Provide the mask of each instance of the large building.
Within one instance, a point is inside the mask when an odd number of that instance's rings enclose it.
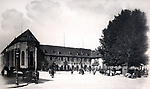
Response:
[[[46,70],[51,67],[52,64],[55,63],[56,67],[55,66],[56,70],[69,70],[74,67],[77,70],[81,68],[81,67],[85,69],[85,70],[91,67],[91,60],[100,58],[100,54],[97,53],[95,52],[91,51],[91,49],[78,48],[68,47],[57,46],[47,45],[41,45],[40,43],[31,32],[29,29],[28,29],[16,38],[1,52],[2,56],[2,62],[3,66],[6,66],[10,68],[12,67],[16,67],[16,65],[19,69],[22,68],[30,68]],[[95,56],[95,53],[97,54]]]

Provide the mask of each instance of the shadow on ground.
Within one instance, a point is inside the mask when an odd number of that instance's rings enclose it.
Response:
[[[9,77],[0,75],[3,79],[5,81],[4,84],[5,85],[9,87],[7,88],[15,88],[24,87],[32,83],[35,83],[33,81],[23,80],[22,77],[19,77],[18,80],[19,85],[16,85],[16,77]],[[44,79],[40,78],[38,81],[38,84],[41,84],[46,82],[53,81],[53,80],[48,79]]]

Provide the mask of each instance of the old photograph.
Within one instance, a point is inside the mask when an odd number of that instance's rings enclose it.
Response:
[[[1,89],[150,89],[150,79],[149,75],[150,67],[150,32],[149,28],[150,24],[150,9],[149,0],[0,0],[0,83]]]

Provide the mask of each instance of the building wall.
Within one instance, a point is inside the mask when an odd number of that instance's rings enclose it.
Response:
[[[73,66],[77,66],[81,68],[82,67],[87,66],[87,67],[91,66],[91,50],[89,49],[78,48],[64,47],[58,46],[44,45],[40,45],[40,50],[43,52],[44,56],[44,60],[42,59],[43,61],[41,65],[44,65],[43,66],[43,67],[41,66],[41,69],[48,68],[46,69],[50,68],[50,67],[53,63],[54,62],[55,62],[57,66],[61,67],[60,71],[61,70],[66,70],[65,66],[66,68],[66,65],[68,70]],[[40,59],[39,60],[40,62]]]
[[[28,68],[29,66],[29,60],[28,59],[32,58],[30,56],[30,52],[33,52],[33,66],[35,64],[35,60],[37,60],[37,48],[32,45],[27,44],[27,42],[19,42],[7,48],[5,53],[2,54],[2,61],[4,65],[10,67],[8,68],[13,67],[17,66],[16,65],[16,60],[15,56],[16,54],[15,50],[18,49],[19,51],[19,60],[18,61],[20,68]],[[23,60],[24,58],[24,62]]]
[[[4,53],[3,57],[2,55],[3,59],[3,64],[9,67],[16,66],[15,49],[19,48],[18,49],[20,50],[19,57],[19,64],[20,68],[38,67],[38,69],[42,69],[44,68],[49,69],[53,62],[57,63],[56,64],[59,68],[56,70],[69,70],[73,67],[71,66],[77,67],[78,65],[78,69],[86,67],[87,70],[91,64],[91,55],[90,53],[91,51],[84,49],[84,50],[76,48],[68,48],[70,49],[64,48],[63,50],[62,46],[60,50],[59,51],[59,47],[51,50],[55,51],[54,55],[47,55],[45,54],[45,50],[42,50],[37,47],[34,46],[36,45],[29,43],[27,45],[27,42],[18,42],[18,43],[11,46],[6,49],[6,53]],[[31,61],[31,57],[32,59],[33,64],[32,66],[30,65]],[[30,54],[30,53],[32,52],[32,58]],[[21,56],[24,54],[24,57]],[[23,64],[23,60],[24,58],[24,62]],[[52,51],[49,49],[48,49],[48,50]],[[61,53],[61,54],[59,53],[60,51]],[[69,53],[72,52],[72,54]]]
[[[82,66],[82,69],[85,65],[88,69],[89,66],[91,66],[91,59],[89,58],[85,58],[71,57],[57,57],[49,56],[45,56],[45,58],[47,62],[48,63],[47,68],[51,68],[50,67],[54,61],[59,68],[57,69],[58,70],[71,70],[72,66],[76,67],[77,65],[80,69]],[[66,66],[68,67],[65,69],[64,67]],[[60,69],[60,67],[63,67],[62,69]]]

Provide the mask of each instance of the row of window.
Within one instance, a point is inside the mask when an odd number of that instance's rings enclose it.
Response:
[[[68,58],[66,59],[65,57],[65,60],[62,56],[61,58],[53,58],[57,61],[70,61],[74,62],[75,60],[78,61],[82,61],[87,62],[87,60],[90,61],[90,59],[87,59],[83,58],[85,59],[81,59],[75,58],[77,59],[72,58]],[[50,57],[50,60],[52,60],[52,57]]]
[[[85,54],[81,52],[82,53],[77,53],[77,55],[84,55],[89,56],[89,54]],[[62,54],[63,53],[59,51],[58,54]],[[52,51],[52,53],[57,53],[54,51]],[[48,53],[46,50],[43,52]],[[72,52],[69,52],[69,54],[72,54]]]

